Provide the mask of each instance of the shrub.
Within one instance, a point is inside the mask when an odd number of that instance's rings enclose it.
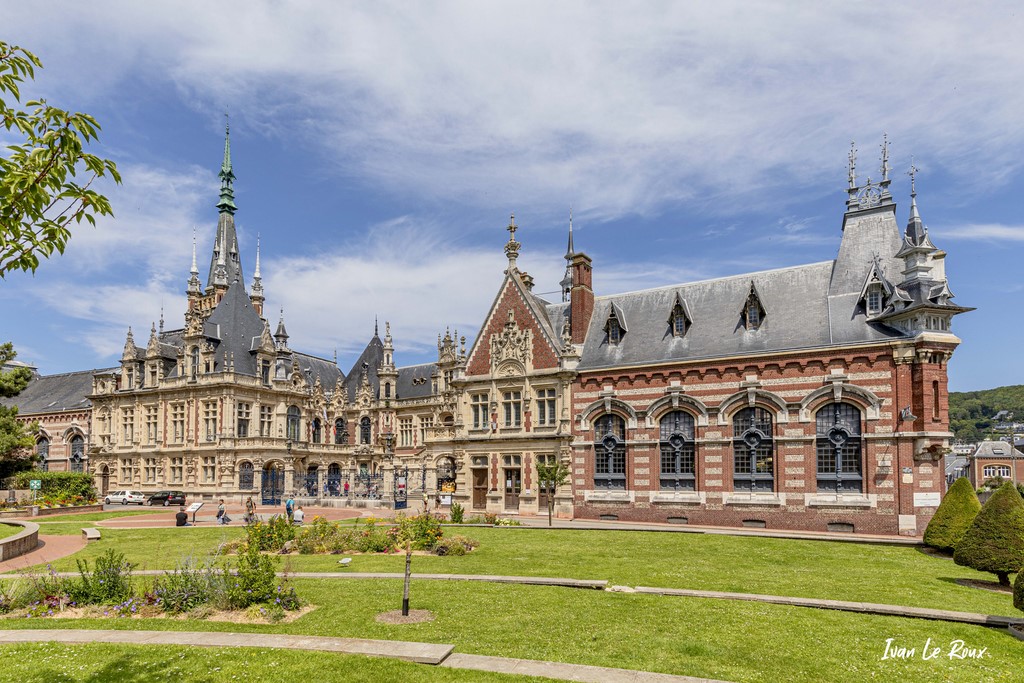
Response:
[[[246,525],[247,545],[255,546],[259,551],[280,551],[286,542],[294,539],[296,534],[296,527],[288,521],[286,517],[279,515],[273,515],[266,523],[258,520]]]
[[[413,549],[426,550],[432,549],[443,536],[443,531],[439,519],[433,516],[429,512],[411,517],[398,517],[399,536],[404,540],[411,540]]]
[[[1008,482],[998,489],[985,504],[960,542],[955,548],[954,560],[957,564],[996,574],[1001,585],[1009,585],[1008,574],[1024,569],[1024,501],[1014,485]]]
[[[15,488],[22,489],[29,489],[29,480],[41,480],[41,486],[38,495],[70,498],[76,496],[92,501],[96,501],[96,493],[91,475],[87,473],[69,472],[53,472],[34,470],[20,472],[15,475]]]
[[[456,524],[460,524],[463,522],[464,514],[464,508],[459,502],[453,502],[450,508],[451,523]]]
[[[1014,606],[1018,609],[1024,611],[1024,570],[1018,572],[1016,579],[1014,583],[1013,602]]]
[[[484,519],[484,523],[491,525],[494,525],[498,523],[498,515],[494,513],[484,513],[483,517]]]
[[[11,596],[11,608],[30,607],[29,615],[34,616],[45,616],[52,615],[54,610],[62,611],[67,607],[76,605],[71,595],[71,580],[58,575],[51,565],[47,565],[47,574],[40,576],[29,574],[29,583],[24,591]]]
[[[434,553],[440,556],[450,555],[453,556],[462,556],[479,545],[477,541],[465,537],[460,535],[455,535],[451,537],[442,539],[434,546]]]
[[[965,477],[956,480],[946,493],[926,529],[923,540],[926,545],[947,552],[952,552],[968,530],[981,508],[981,504],[969,480]]]
[[[114,604],[126,601],[132,596],[132,572],[137,565],[126,560],[123,553],[111,548],[95,560],[95,568],[90,572],[87,560],[77,560],[80,578],[77,584],[72,586],[71,591],[76,602],[84,604]]]
[[[170,613],[180,613],[187,612],[210,601],[215,601],[225,592],[225,578],[222,571],[209,564],[199,565],[190,557],[179,562],[174,570],[167,572],[156,581],[152,593],[161,609]]]
[[[249,544],[243,553],[239,555],[235,571],[228,577],[226,595],[228,604],[233,608],[244,609],[254,604],[272,601],[278,596],[276,573],[276,558],[261,553],[255,544]]]

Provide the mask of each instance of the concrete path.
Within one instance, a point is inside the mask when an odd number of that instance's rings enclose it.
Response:
[[[554,679],[592,683],[728,683],[708,679],[584,665],[475,655],[453,654],[454,646],[431,643],[253,633],[159,631],[28,629],[22,630],[0,630],[0,643],[53,642],[74,644],[113,643],[136,645],[174,645],[181,646],[281,648],[332,652],[357,655],[385,657],[450,668],[546,677]]]
[[[660,595],[761,602],[784,605],[903,617],[916,618],[1003,628],[1011,624],[1024,624],[1024,619],[1004,616],[894,605],[794,597],[681,589],[638,587],[633,592]]]
[[[0,572],[23,570],[34,565],[51,562],[76,552],[86,546],[86,540],[79,535],[42,535],[45,530],[45,525],[40,525],[39,544],[35,550],[25,554],[0,563]]]

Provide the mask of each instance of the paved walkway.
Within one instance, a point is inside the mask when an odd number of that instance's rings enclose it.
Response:
[[[87,542],[79,535],[42,535],[45,530],[45,525],[40,525],[39,544],[35,550],[0,563],[0,572],[22,570],[34,565],[51,562],[74,553],[83,548]]]
[[[213,632],[38,629],[34,630],[0,630],[0,643],[42,642],[81,643],[114,643],[138,645],[168,645],[214,647],[251,647],[297,649],[394,658],[409,661],[452,668],[547,677],[554,679],[595,683],[727,683],[709,679],[564,663],[462,654],[453,654],[454,646],[450,645],[415,642],[266,634]]]

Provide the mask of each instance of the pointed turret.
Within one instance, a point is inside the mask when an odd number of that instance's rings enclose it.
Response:
[[[123,352],[122,360],[136,360],[138,356],[138,351],[134,341],[132,329],[129,325]]]
[[[382,345],[382,361],[378,373],[381,390],[381,397],[385,399],[397,398],[396,392],[398,373],[394,363],[393,352],[394,351],[393,342],[390,330],[390,323],[386,320],[385,327],[385,335]]]
[[[918,169],[912,165],[908,174],[911,178],[911,202],[910,213],[904,239],[904,246],[901,250],[900,255],[909,248],[921,248],[934,249],[928,235],[927,229],[919,213],[916,201],[916,173]]]
[[[234,214],[237,208],[234,203],[233,182],[235,178],[232,168],[230,154],[230,133],[229,124],[226,123],[224,154],[222,165],[219,174],[221,182],[220,198],[216,206],[223,213]]]
[[[252,304],[258,315],[262,317],[263,311],[263,305],[265,301],[260,268],[260,238],[258,234],[257,241],[255,268],[250,298]]]
[[[192,261],[188,283],[187,290],[188,295],[199,295],[201,292],[201,283],[199,279],[199,273],[197,264],[196,243],[196,230],[194,225],[193,230],[193,238]]]
[[[279,323],[274,336],[278,350],[287,350],[287,343],[289,336],[286,330],[283,315],[283,308],[281,308]]]
[[[224,268],[223,285],[229,285],[235,281],[244,282],[239,253],[238,242],[234,220],[234,214],[237,209],[234,203],[233,182],[235,178],[231,165],[229,127],[226,128],[224,159],[219,174],[221,181],[220,199],[217,204],[219,212],[217,231],[208,279],[207,294],[211,291],[216,283],[217,271],[222,260]]]

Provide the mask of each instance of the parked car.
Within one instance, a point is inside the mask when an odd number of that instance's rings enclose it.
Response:
[[[160,505],[166,506],[173,505],[185,505],[185,495],[183,491],[167,490],[163,491],[159,491],[151,495],[148,501],[149,506]]]
[[[132,490],[118,490],[108,493],[104,498],[104,504],[110,504],[119,503],[126,505],[130,503],[134,504],[143,505],[146,496],[140,491]]]

